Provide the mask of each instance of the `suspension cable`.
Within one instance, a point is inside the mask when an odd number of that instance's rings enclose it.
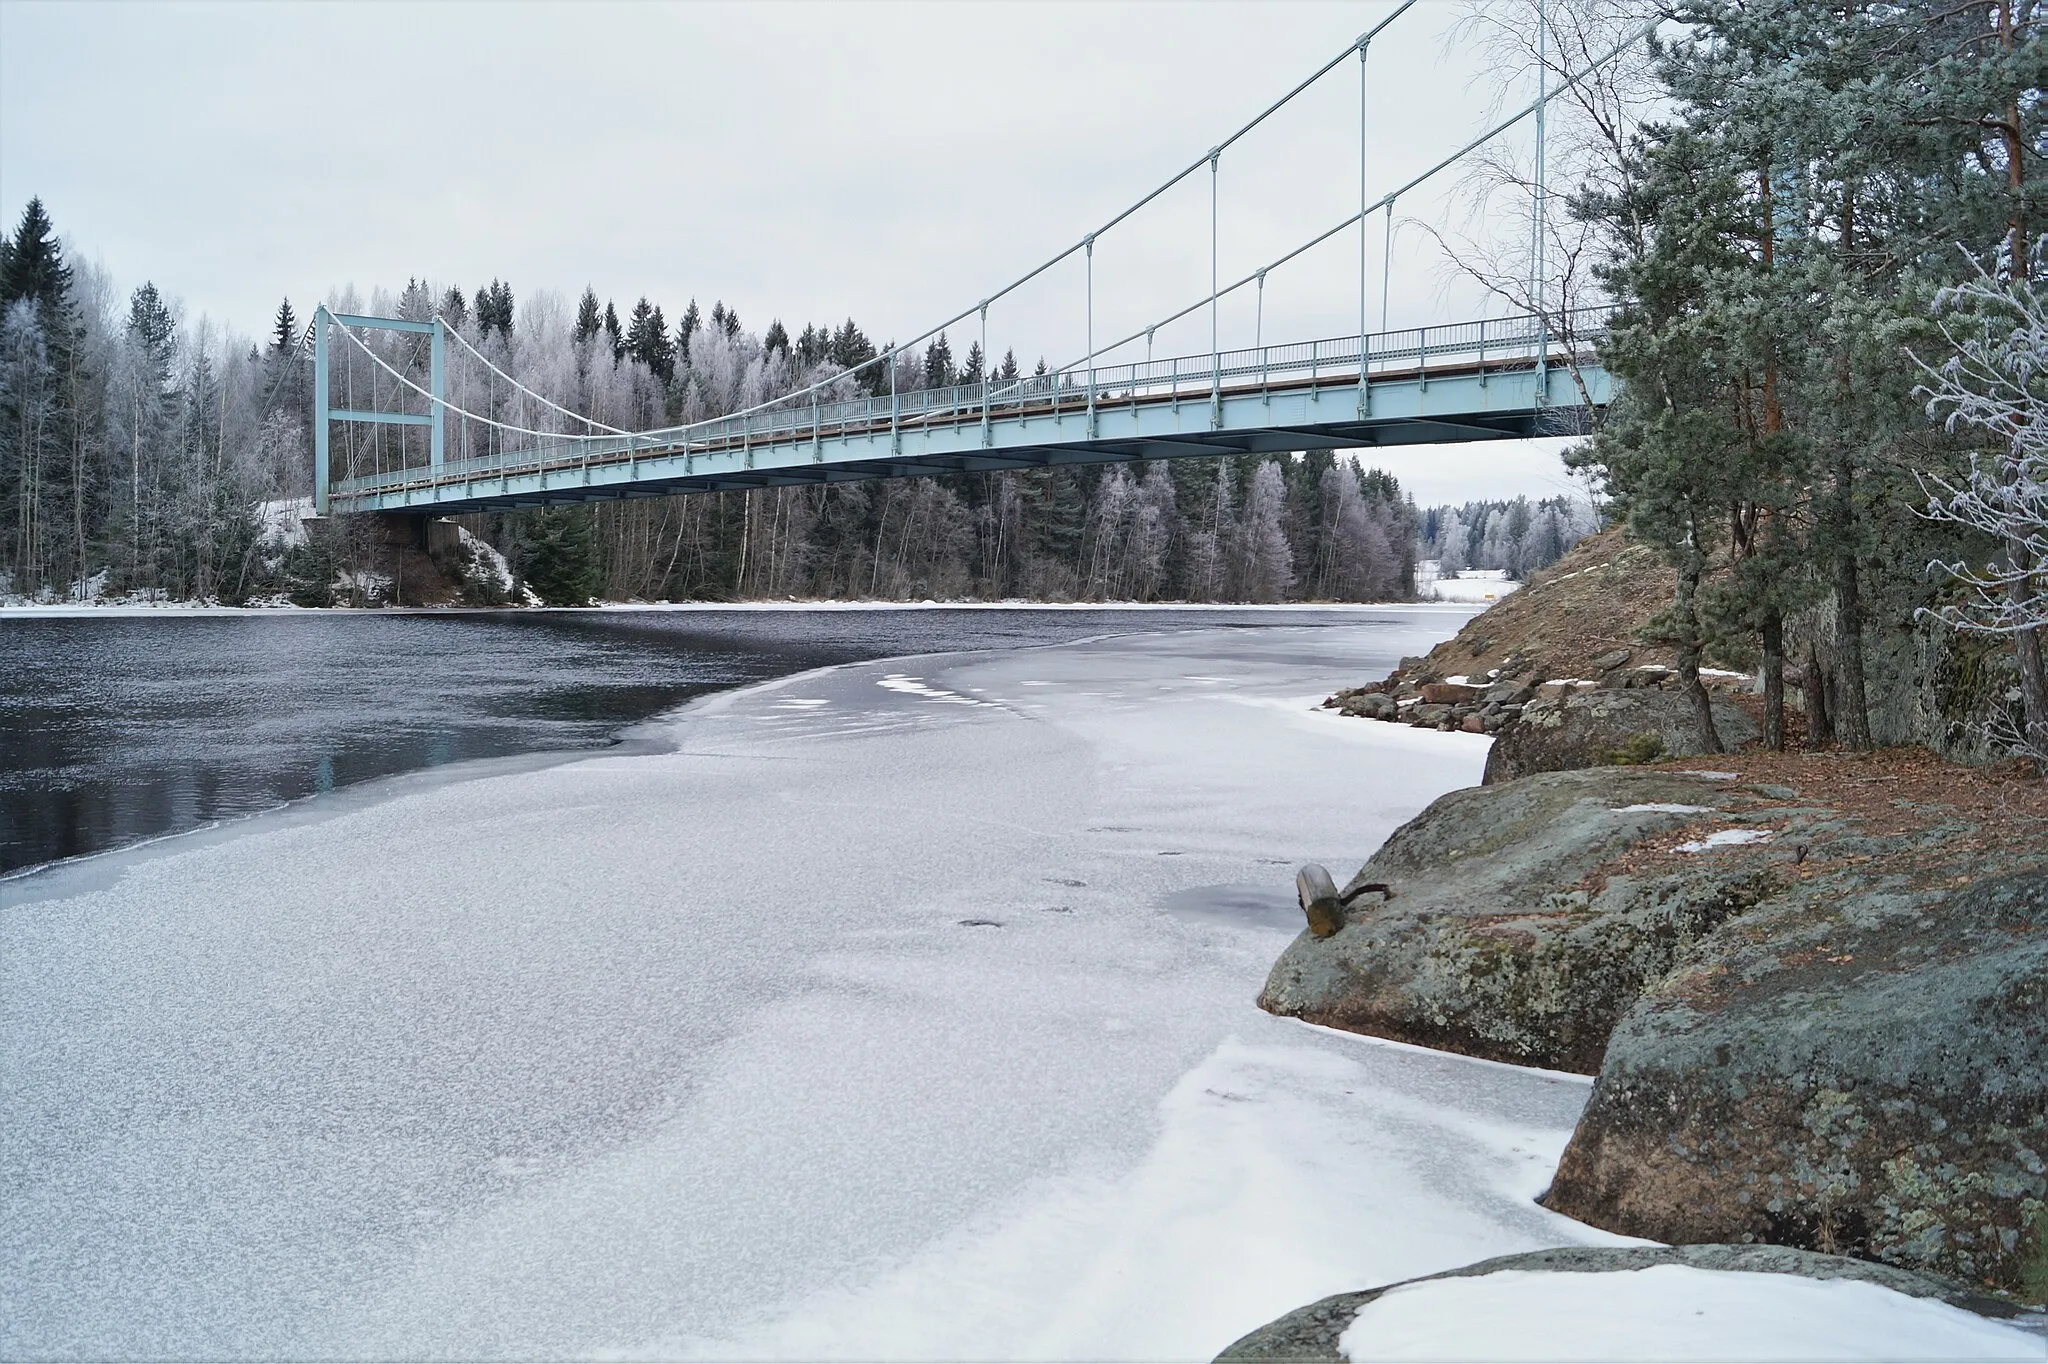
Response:
[[[491,419],[459,407],[445,398],[436,396],[399,372],[380,357],[347,325],[336,321],[337,325],[354,345],[395,379],[441,408],[489,427],[548,440],[579,441],[597,441],[617,439],[620,435],[631,439],[635,433],[622,432],[605,435],[541,431]]]
[[[971,316],[1060,263],[1200,169],[1336,67],[1411,8],[1417,0],[1403,0],[1393,12],[1299,84],[1177,174],[1056,255],[965,310],[901,344],[806,387],[721,416],[695,423],[634,433],[614,428],[546,399],[497,367],[442,317],[442,325],[490,371],[527,396],[604,434],[542,431],[480,416],[426,390],[388,364],[345,324],[338,324],[354,345],[400,383],[441,408],[491,428],[546,440],[586,442],[623,438],[680,437],[686,447],[691,430],[783,406],[822,391],[869,368]],[[1058,375],[1114,351],[1232,293],[1384,208],[1390,219],[1396,201],[1572,89],[1657,28],[1661,21],[1652,19],[1553,90],[1481,134],[1413,179],[1275,260],[1165,318],[1048,373]],[[1030,378],[1021,378],[1000,394],[1027,388]]]
[[[504,379],[514,388],[550,408],[596,429],[617,436],[626,436],[632,433],[600,423],[589,417],[565,407],[526,387],[510,374],[498,368],[492,361],[470,342],[442,315],[437,313],[436,318],[450,335],[495,374]]]
[[[1009,294],[1083,249],[1089,240],[1114,227],[1200,169],[1208,166],[1212,157],[1233,144],[1356,52],[1361,43],[1367,42],[1409,10],[1418,0],[1403,0],[1393,12],[1282,97],[1203,154],[1200,158],[1063,250],[956,315],[891,348],[891,352],[901,352],[966,319],[993,302]],[[840,379],[863,372],[887,359],[890,352],[884,352],[809,386],[711,420],[720,421],[751,415],[820,392]],[[686,430],[692,427],[676,427],[663,430]]]
[[[1389,192],[1360,212],[1353,214],[1303,244],[1231,284],[1126,337],[1050,372],[1063,373],[1131,343],[1232,293],[1341,232],[1384,209],[1390,216],[1397,201],[1486,143],[1532,115],[1542,106],[1560,97],[1655,30],[1663,20],[1652,19],[1553,91],[1508,117],[1395,190]]]

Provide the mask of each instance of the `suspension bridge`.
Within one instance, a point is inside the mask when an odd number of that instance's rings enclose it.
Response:
[[[1542,165],[1546,106],[1567,88],[1644,36],[1643,29],[1553,89],[1540,57],[1537,98],[1404,185],[1368,200],[1367,82],[1372,40],[1416,3],[1405,0],[1386,19],[1196,161],[1060,253],[955,316],[847,371],[741,411],[682,426],[631,432],[602,424],[539,393],[497,364],[442,316],[384,319],[317,309],[312,323],[316,510],[428,516],[637,497],[1192,456],[1367,448],[1577,433],[1610,397],[1611,381],[1592,350],[1605,318],[1601,310],[1545,311],[1396,330],[1367,330],[1369,227],[1382,214],[1389,239],[1398,202],[1521,122],[1535,121],[1537,165],[1530,298],[1544,299]],[[1230,146],[1356,54],[1360,96],[1358,211],[1228,285],[1218,278],[1217,171]],[[1154,324],[1098,348],[1095,336],[1095,244],[1103,235],[1205,167],[1210,177],[1210,280],[1204,297]],[[984,357],[989,306],[1078,254],[1085,258],[1087,354],[1046,374],[912,390],[901,375],[910,349],[972,318],[980,322]],[[1217,317],[1222,298],[1256,288],[1262,317],[1267,275],[1354,227],[1358,238],[1358,327],[1352,335],[1222,349]],[[1211,346],[1200,353],[1150,358],[1156,331],[1207,309]],[[464,368],[460,392],[485,392],[484,414],[450,398],[450,362]],[[1108,363],[1144,341],[1147,359]],[[1383,320],[1390,260],[1379,279]]]

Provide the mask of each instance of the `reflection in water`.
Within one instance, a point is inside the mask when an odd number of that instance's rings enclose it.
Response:
[[[1350,624],[1369,617],[1357,613],[910,610],[327,614],[0,619],[0,872],[189,829],[375,778],[477,758],[603,746],[624,728],[698,695],[819,665],[904,654],[1057,642],[1110,632],[1251,623]]]

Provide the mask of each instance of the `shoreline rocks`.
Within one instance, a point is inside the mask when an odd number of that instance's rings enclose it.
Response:
[[[1691,700],[1681,693],[1646,689],[1612,690],[1578,691],[1552,700],[1537,699],[1523,709],[1516,724],[1503,729],[1489,753],[1482,782],[1486,785],[1538,773],[1627,764],[1705,754]],[[1714,698],[1711,707],[1715,729],[1724,750],[1737,750],[1759,742],[1762,733],[1748,715],[1730,702]]]
[[[1392,898],[1362,897],[1328,938],[1298,937],[1273,967],[1258,1002],[1267,1011],[1330,1026],[1507,1062],[1591,1074],[1598,1071],[1610,1032],[1645,987],[1669,971],[1687,947],[1765,894],[1769,873],[1749,861],[1693,860],[1662,875],[1588,878],[1647,837],[1700,823],[1701,816],[1739,818],[1774,802],[1728,782],[1678,772],[1554,772],[1504,786],[1469,788],[1446,795],[1394,833],[1343,890],[1345,903],[1370,883],[1392,886]]]
[[[1597,1074],[1594,1090],[1546,1200],[1553,1209],[1611,1231],[1669,1241],[1761,1242],[1849,1254],[1968,1282],[2030,1302],[2048,1301],[2048,792],[2016,778],[1957,787],[1955,772],[1922,754],[1849,759],[1766,756],[1717,760],[1768,774],[1630,767],[1544,773],[1447,794],[1393,834],[1340,893],[1327,937],[1301,934],[1276,961],[1258,1001],[1263,1009],[1321,1024],[1501,1061]]]
[[[1935,1279],[1867,1261],[1774,1246],[1721,1244],[1651,1247],[1569,1247],[1496,1257],[1473,1265],[1356,1292],[1333,1295],[1289,1313],[1239,1339],[1216,1356],[1216,1364],[1254,1364],[1259,1361],[1294,1361],[1304,1364],[1342,1364],[1339,1341],[1362,1309],[1395,1287],[1436,1280],[1482,1276],[1503,1271],[1573,1273],[1627,1272],[1671,1264],[1711,1271],[1786,1274],[1824,1280],[1839,1279],[1870,1283],[1915,1298],[1936,1300],[1998,1320],[2031,1322],[2033,1316],[1999,1300],[1961,1290]]]
[[[1863,1256],[1997,1286],[2033,1302],[2048,1300],[2048,875],[2036,870],[1981,880],[1956,893],[1871,884],[1846,897],[1837,884],[1807,885],[1763,905],[1647,991],[1615,1031],[1588,1103],[1545,1204],[1591,1225],[1667,1241],[1764,1241]]]

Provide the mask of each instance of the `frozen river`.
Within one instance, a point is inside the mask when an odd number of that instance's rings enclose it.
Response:
[[[471,760],[605,747],[626,727],[699,695],[820,665],[926,652],[1061,642],[1108,633],[1226,624],[1326,624],[1387,618],[1376,608],[847,607],[822,608],[703,607],[580,611],[274,612],[82,609],[0,611],[0,873],[196,828],[387,776]]]
[[[1585,1082],[1320,1031],[1261,1014],[1251,1000],[1296,925],[1291,869],[1317,859],[1342,876],[1435,794],[1478,780],[1486,742],[1314,713],[1314,701],[1450,634],[1463,613],[1399,609],[1266,629],[1205,629],[832,667],[701,699],[611,751],[544,766],[457,765],[0,886],[0,1357],[1205,1358],[1247,1329],[1319,1295],[1539,1246],[1612,1240],[1535,1205],[1586,1094]]]

